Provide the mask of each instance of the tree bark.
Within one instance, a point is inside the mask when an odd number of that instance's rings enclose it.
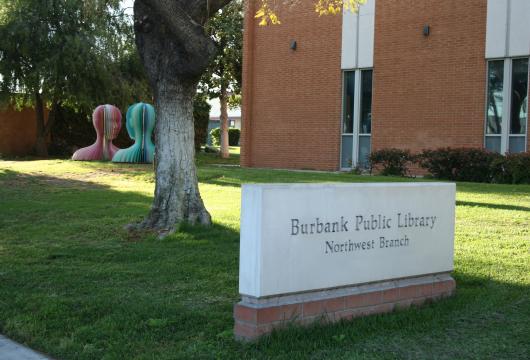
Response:
[[[52,128],[55,123],[58,112],[60,108],[60,104],[56,101],[53,102],[52,107],[48,115],[48,119],[46,121],[45,114],[45,106],[44,101],[41,94],[37,92],[35,95],[35,100],[36,126],[37,130],[35,146],[35,154],[40,157],[48,157],[48,139]]]
[[[209,36],[204,31],[203,26],[210,15],[229,2],[231,0],[134,0],[136,44],[154,93],[157,118],[155,133],[156,147],[155,156],[156,185],[152,208],[146,218],[140,223],[129,227],[156,231],[162,236],[176,231],[181,222],[207,225],[211,224],[211,218],[200,196],[195,161],[193,106],[193,100],[198,82],[215,54],[216,48]]]
[[[219,96],[221,113],[220,116],[220,126],[221,132],[220,130],[221,144],[221,158],[229,158],[229,149],[228,114],[228,98],[226,86],[221,85],[220,98]]]
[[[35,95],[35,103],[36,125],[36,140],[34,148],[35,154],[39,157],[48,157],[47,141],[45,131],[45,127],[44,102],[41,94],[37,92]]]
[[[156,142],[155,162],[156,178],[155,196],[150,213],[140,225],[140,228],[156,230],[159,234],[163,235],[174,232],[177,228],[179,223],[184,222],[207,225],[211,224],[211,217],[205,207],[199,192],[195,161],[193,117],[193,100],[197,84],[188,84],[178,81],[174,83],[159,83],[155,103],[157,111],[157,120],[155,132]]]

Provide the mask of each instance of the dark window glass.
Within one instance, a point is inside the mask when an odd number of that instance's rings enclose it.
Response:
[[[488,81],[487,104],[487,115],[486,134],[501,134],[502,130],[503,115],[503,100],[504,78],[504,63],[503,59],[498,61],[490,61],[488,65]]]
[[[342,138],[342,150],[341,167],[344,168],[350,168],[352,167],[353,145],[353,136],[351,135],[343,135]]]
[[[371,134],[372,100],[372,84],[373,70],[367,70],[361,72],[361,112],[359,134]]]
[[[488,136],[487,138],[486,136],[486,141],[485,146],[486,144],[486,149],[491,151],[494,152],[500,153],[501,151],[501,137],[499,136]]]
[[[349,134],[353,133],[354,110],[355,88],[355,71],[349,72],[344,72],[344,89],[343,112],[343,127],[342,132],[345,134]]]
[[[509,150],[508,148],[509,153],[516,153],[525,152],[526,137],[524,136],[510,136],[509,139]]]
[[[363,136],[359,136],[359,159],[358,159],[360,167],[367,168],[369,165],[369,157],[371,150],[371,136],[369,135],[365,135]]]
[[[526,134],[526,127],[528,110],[527,109],[528,85],[528,59],[518,59],[513,60],[512,71],[511,108],[510,134]]]

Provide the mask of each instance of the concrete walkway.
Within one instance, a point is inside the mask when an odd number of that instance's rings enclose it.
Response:
[[[51,360],[51,358],[47,357],[28,348],[1,335],[0,336],[0,359],[3,360]]]

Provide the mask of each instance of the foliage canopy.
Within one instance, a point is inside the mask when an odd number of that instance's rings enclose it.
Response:
[[[16,100],[19,105],[35,105],[35,94],[39,94],[45,103],[60,103],[60,105],[75,108],[92,108],[97,104],[103,103],[124,104],[135,94],[148,92],[143,71],[134,46],[131,22],[121,9],[119,0],[93,0],[89,1],[77,0],[62,1],[56,0],[0,0],[0,73],[3,77],[0,81],[0,90],[4,102]]]
[[[213,59],[208,69],[201,79],[200,88],[202,91],[208,94],[210,98],[218,98],[223,96],[222,89],[227,89],[230,94],[230,103],[231,107],[239,106],[240,100],[242,69],[243,22],[243,9],[242,0],[234,0],[208,21],[206,27],[206,31],[211,34],[218,47],[218,53]]]

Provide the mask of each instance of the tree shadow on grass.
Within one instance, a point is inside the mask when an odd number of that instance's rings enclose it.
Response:
[[[202,183],[212,185],[227,187],[240,188],[242,184],[237,179],[233,179],[227,178],[223,175],[216,175],[214,176],[210,176],[202,178],[199,179],[199,183]]]
[[[457,200],[456,203],[457,206],[479,207],[487,208],[490,209],[505,210],[526,211],[530,211],[530,208],[528,207],[513,205],[497,204],[476,202],[462,201]]]
[[[130,221],[141,220],[150,208],[152,201],[152,197],[133,191],[121,191],[110,185],[90,180],[92,174],[81,174],[72,179],[67,173],[64,177],[19,172],[7,169],[0,169],[0,193],[5,195],[5,199],[19,205],[27,205],[22,208],[40,210],[33,205],[38,199],[39,206],[46,208],[46,215],[53,221],[54,212],[62,212],[62,208],[74,209],[73,215],[84,218],[89,222],[93,214],[98,218],[105,217],[109,219],[118,218],[123,219],[128,217]],[[207,236],[213,232],[228,232],[233,236],[239,237],[239,232],[230,227],[215,222],[211,227],[182,225],[179,232],[193,234],[198,237]],[[58,224],[62,226],[68,225],[63,221]],[[47,204],[43,206],[42,200]],[[24,195],[20,196],[21,191]]]
[[[460,192],[474,194],[485,194],[483,195],[492,194],[504,194],[512,196],[528,196],[530,193],[530,185],[526,184],[497,184],[479,183],[457,182],[457,191]]]
[[[86,180],[73,179],[61,177],[57,177],[46,175],[22,173],[6,169],[0,170],[0,187],[4,187],[4,190],[11,189],[22,188],[34,185],[44,187],[44,189],[48,187],[78,189],[88,189],[111,190],[110,186]]]
[[[222,170],[211,167],[199,169],[199,181],[206,184],[229,187],[241,187],[242,184],[277,183],[343,183],[392,182],[409,182],[410,179],[394,177],[380,177],[362,176],[343,173],[309,172],[303,172],[304,177],[300,177],[301,171],[268,169],[241,169],[239,168]]]

